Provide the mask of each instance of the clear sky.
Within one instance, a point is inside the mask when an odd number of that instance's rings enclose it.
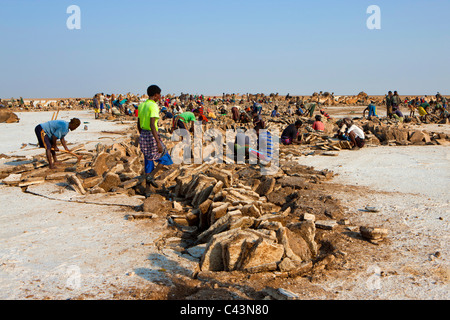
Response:
[[[165,93],[200,93],[208,95],[220,95],[224,93],[273,93],[297,95],[307,95],[321,91],[333,92],[337,95],[358,94],[361,90],[371,95],[385,94],[388,90],[396,90],[401,94],[450,94],[450,0],[319,0],[315,1],[289,0],[159,0],[107,0],[1,0],[0,35],[0,98],[23,97],[28,98],[90,97],[98,92],[143,94],[149,85],[158,84]],[[370,5],[378,5],[381,10],[381,30],[369,30],[365,23],[370,16],[366,11]],[[65,12],[71,4],[81,8],[81,30],[69,30],[65,23],[71,15]]]

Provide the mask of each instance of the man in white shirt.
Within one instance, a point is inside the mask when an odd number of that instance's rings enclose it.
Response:
[[[361,148],[364,147],[365,143],[365,135],[363,130],[359,127],[354,124],[352,120],[348,119],[344,119],[345,123],[348,129],[347,130],[347,134],[350,138],[353,149]]]
[[[101,93],[99,97],[100,107],[100,113],[104,113],[103,112],[105,106],[104,101],[105,103],[105,97],[103,93]]]

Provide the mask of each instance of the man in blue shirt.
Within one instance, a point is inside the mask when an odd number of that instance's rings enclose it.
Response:
[[[40,148],[46,148],[46,154],[50,169],[55,169],[57,164],[56,151],[60,151],[58,150],[57,143],[58,138],[67,152],[70,152],[69,148],[68,148],[66,143],[65,138],[69,131],[74,131],[79,127],[81,123],[79,119],[73,118],[69,122],[61,120],[56,120],[47,122],[36,126],[35,131],[38,141]]]
[[[365,114],[367,110],[368,112],[368,116],[369,118],[373,116],[378,117],[378,116],[376,112],[376,108],[375,104],[373,100],[371,100],[371,102],[368,106],[363,112],[363,118],[365,118]]]

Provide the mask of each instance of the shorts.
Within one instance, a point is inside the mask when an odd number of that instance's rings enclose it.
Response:
[[[359,148],[363,148],[365,144],[365,140],[360,138],[361,137],[357,137],[355,138],[356,144]]]
[[[428,114],[424,108],[422,107],[418,107],[418,111],[420,116],[424,116]]]
[[[289,137],[283,137],[282,135],[281,140],[282,144],[284,145],[288,145],[292,144],[292,141],[293,139]]]
[[[40,148],[44,148],[50,150],[52,149],[52,145],[50,139],[43,129],[42,129],[41,125],[37,125],[39,126],[36,126],[35,131],[38,141],[39,146]]]
[[[183,129],[187,130],[186,125],[184,122],[179,119],[179,117],[175,116],[172,121],[172,131],[174,131],[178,129]]]
[[[156,162],[163,165],[172,165],[173,163],[173,162],[169,153],[167,151],[160,159],[156,160],[149,160],[145,159],[145,173],[148,174],[149,174],[154,170],[155,166],[154,162]]]

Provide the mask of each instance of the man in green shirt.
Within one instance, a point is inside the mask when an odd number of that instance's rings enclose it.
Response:
[[[139,143],[141,149],[144,155],[145,163],[145,172],[147,184],[147,189],[150,184],[157,188],[159,187],[154,180],[155,175],[165,165],[171,165],[173,162],[165,146],[161,140],[158,130],[159,108],[157,103],[161,98],[161,90],[157,85],[152,85],[147,90],[148,100],[140,104],[138,108],[138,117],[137,126],[140,134]],[[157,167],[155,169],[154,160],[158,163]]]
[[[180,114],[175,117],[174,117],[172,125],[172,132],[176,130],[177,129],[186,129],[187,131],[187,125],[188,123],[192,123],[192,125],[190,131],[193,132],[194,130],[195,123],[197,119],[200,115],[200,111],[197,109],[192,112],[185,112]]]

